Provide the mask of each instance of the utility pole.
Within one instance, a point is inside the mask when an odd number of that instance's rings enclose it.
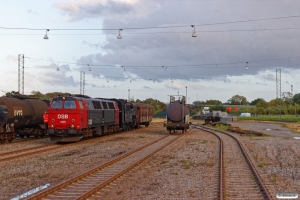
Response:
[[[24,54],[19,54],[18,57],[18,92],[23,95],[24,95]]]
[[[187,95],[187,85],[186,87],[186,103],[188,98]]]
[[[281,69],[276,69],[276,94],[277,106],[279,106],[279,111],[280,113],[279,114],[281,119]],[[279,104],[280,101],[280,106]]]
[[[128,102],[130,102],[130,89],[128,89]]]
[[[293,94],[293,85],[291,85],[291,89],[292,99],[294,95]],[[296,118],[296,102],[294,102],[295,116]]]
[[[84,71],[80,71],[80,94],[83,95],[84,95],[85,80],[85,72]]]

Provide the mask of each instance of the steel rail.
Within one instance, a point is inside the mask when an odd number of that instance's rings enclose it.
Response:
[[[3,153],[0,153],[0,156],[4,156],[14,154],[20,153],[25,151],[29,151],[45,147],[49,146],[53,146],[53,144],[49,144],[45,145],[39,146],[23,149],[18,150],[14,151],[7,152]]]
[[[188,133],[188,132],[185,133],[180,135],[167,143],[161,147],[139,160],[134,163],[125,169],[121,171],[109,179],[104,182],[93,188],[89,191],[77,198],[75,199],[78,200],[82,200],[87,198],[93,194],[98,191],[105,186],[112,182],[116,179],[129,171],[152,156],[166,147],[175,141]]]
[[[163,139],[169,136],[170,135],[167,135],[159,139],[149,143],[143,146],[125,154],[99,166],[80,175],[70,179],[64,182],[46,190],[33,196],[28,199],[31,200],[35,200],[40,199],[49,195],[60,189],[65,187],[93,173],[102,169],[127,157],[133,154],[134,153],[139,151],[153,144],[158,142]]]
[[[9,160],[24,156],[30,155],[38,153],[40,153],[56,149],[64,147],[71,145],[81,144],[89,142],[95,140],[95,141],[101,139],[99,138],[91,138],[91,139],[80,141],[76,143],[72,143],[59,146],[56,146],[52,148],[45,149],[45,150],[30,152],[21,154],[14,156],[3,158],[2,159],[0,158],[0,162]],[[9,152],[3,153],[0,154],[0,157],[5,156],[13,154],[21,153],[21,152],[34,150],[36,149],[45,148],[49,146],[53,146],[56,144],[47,144],[42,146],[34,147],[23,149],[18,150]],[[104,136],[108,137],[111,135],[104,135]],[[7,144],[4,145],[10,145],[11,143]],[[35,139],[29,139],[32,140],[37,140]],[[41,138],[39,139],[43,139],[45,138]],[[18,141],[21,142],[22,140]],[[30,140],[25,140],[28,141]],[[102,136],[101,138],[103,138]]]
[[[211,131],[205,130],[205,131],[210,133],[214,135],[214,136],[218,138],[220,144],[219,147],[220,148],[219,153],[219,199],[222,200],[223,200],[223,185],[224,187],[223,180],[223,172],[224,168],[223,157],[223,140],[218,135]],[[196,125],[191,125],[194,127],[198,129],[198,126]]]
[[[269,191],[263,182],[263,181],[253,164],[251,160],[243,146],[239,140],[234,136],[226,132],[210,128],[202,126],[196,126],[198,127],[203,130],[203,129],[207,129],[219,132],[231,137],[232,138],[236,141],[243,154],[243,155],[249,166],[251,170],[254,174],[266,198],[269,200],[273,199]]]
[[[65,146],[55,146],[55,147],[43,149],[41,150],[31,152],[20,154],[13,156],[7,157],[0,159],[0,163],[1,162],[14,159],[17,158],[30,155],[41,153],[52,150],[57,149],[64,147]],[[42,148],[41,146],[40,148]]]

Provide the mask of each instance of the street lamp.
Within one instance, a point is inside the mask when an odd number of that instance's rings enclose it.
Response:
[[[187,95],[187,85],[186,88],[186,100],[188,98]]]
[[[130,102],[130,89],[128,89],[128,102]]]

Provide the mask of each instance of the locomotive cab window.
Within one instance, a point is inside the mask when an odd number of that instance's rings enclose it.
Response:
[[[101,102],[103,107],[103,109],[108,109],[108,107],[106,103],[107,102]]]
[[[76,108],[76,104],[75,101],[65,101],[64,104],[64,108],[67,109],[75,109]]]
[[[51,105],[51,108],[56,109],[61,109],[62,107],[62,101],[58,100],[54,100]]]
[[[84,109],[84,107],[82,101],[78,101],[79,103],[80,108],[83,109]]]

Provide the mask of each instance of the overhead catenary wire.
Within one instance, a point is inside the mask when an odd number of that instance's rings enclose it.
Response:
[[[300,29],[300,28],[290,27],[288,28],[274,28],[270,29],[266,28],[253,29],[249,29],[231,30],[213,30],[197,31],[194,33],[216,33],[235,32],[246,32],[265,31],[283,31],[288,30],[299,31]],[[159,34],[189,34],[192,32],[188,31],[190,32],[184,31],[186,32],[180,31],[175,31],[169,32],[171,31],[167,32],[146,32],[142,33],[130,32],[121,33],[124,35],[140,35]],[[90,36],[107,35],[107,33],[101,33],[85,34],[87,33],[77,34],[72,33],[60,34],[55,33],[50,35],[55,36]],[[15,33],[0,33],[0,35],[6,35],[17,36],[24,35],[22,36],[35,35],[43,35],[41,34],[33,34]],[[115,32],[111,32],[110,34],[115,35]]]
[[[18,27],[0,27],[0,29],[17,30],[31,30],[36,31],[45,30],[66,31],[97,31],[102,30],[100,31],[113,30],[120,30],[120,28],[49,28],[51,27],[43,28],[38,28]],[[267,18],[256,19],[244,20],[233,21],[223,22],[210,23],[198,24],[194,24],[194,26],[207,26],[220,25],[229,24],[242,23],[253,22],[271,20],[275,20],[293,18],[299,18],[300,16],[300,15],[294,15],[290,16],[275,17]],[[122,30],[126,29],[127,30],[134,30],[153,29],[157,29],[174,28],[189,27],[192,25],[173,25],[169,26],[162,26],[136,27],[127,27],[122,28]]]
[[[251,65],[251,67],[268,67],[287,66],[285,67],[294,66],[300,66],[298,65],[290,65],[290,59],[295,58],[300,58],[300,56],[291,56],[293,57],[274,58],[270,59],[252,60],[232,62],[215,63],[197,64],[191,64],[171,65],[163,65],[165,67],[171,68],[186,67],[200,67],[205,68],[205,66],[209,67],[220,68],[225,68],[227,67],[223,65],[234,65],[239,64],[244,65],[247,61],[249,66],[252,63],[256,63],[263,62],[281,60],[288,60],[288,65],[264,65],[258,66]],[[112,68],[118,68],[122,69],[129,68],[140,68],[138,69],[147,68],[161,68],[162,65],[125,65],[107,64],[100,64],[84,63],[80,63],[61,61],[41,59],[39,58],[23,57],[32,60],[44,61],[48,62],[65,64],[82,66],[95,67],[103,67]],[[47,68],[51,66],[46,66],[48,67],[39,67],[42,68]],[[242,67],[240,66],[234,66],[237,67]],[[29,68],[33,68],[35,67],[31,67]]]

